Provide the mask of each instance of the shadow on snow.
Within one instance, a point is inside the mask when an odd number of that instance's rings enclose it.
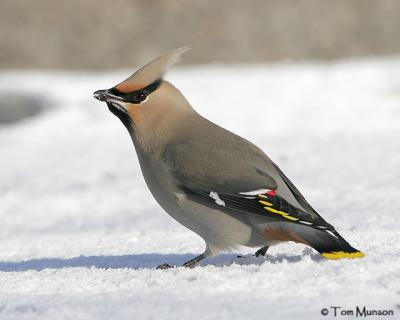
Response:
[[[111,269],[127,268],[132,269],[153,269],[164,263],[168,263],[172,265],[180,266],[185,262],[195,257],[193,254],[164,254],[153,253],[149,254],[140,254],[107,256],[80,256],[68,259],[56,258],[43,258],[17,262],[0,262],[0,272],[19,272],[31,270],[40,271],[44,269],[58,269],[76,267]],[[304,257],[309,256],[315,261],[319,261],[322,259],[319,254],[313,253],[304,253],[300,255],[278,254],[273,256],[257,257],[250,255],[239,257],[235,254],[221,254],[215,257],[208,258],[201,262],[199,266],[206,266],[210,265],[219,267],[228,266],[235,264],[242,265],[260,265],[264,263],[296,263],[301,261]]]

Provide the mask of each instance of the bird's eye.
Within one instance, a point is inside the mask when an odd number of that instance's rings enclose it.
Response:
[[[142,92],[143,91],[138,91],[136,94],[136,99],[139,103],[140,102],[144,101],[147,97],[146,93]]]

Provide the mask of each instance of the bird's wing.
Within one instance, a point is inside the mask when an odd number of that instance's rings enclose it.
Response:
[[[221,134],[214,134],[216,140],[197,139],[199,140],[184,138],[168,145],[160,156],[166,165],[170,169],[178,184],[193,190],[199,189],[202,190],[219,190],[232,194],[244,191],[263,189],[278,189],[277,181],[269,174],[267,158],[259,149],[245,140],[237,136],[232,134],[222,137]],[[269,169],[274,170],[272,165]]]
[[[224,130],[217,130],[214,126],[209,126],[206,131],[212,139],[201,136],[205,130],[190,130],[193,134],[176,141],[165,149],[161,158],[175,179],[176,186],[180,192],[193,201],[218,209],[228,214],[233,212],[255,218],[249,220],[263,228],[261,232],[269,239],[280,241],[285,240],[300,242],[311,246],[327,258],[331,259],[364,257],[363,253],[354,248],[328,223],[311,207],[298,190],[276,165],[258,148],[246,140]]]
[[[193,200],[199,202],[225,210],[234,210],[241,213],[259,215],[282,221],[311,226],[324,230],[334,230],[307,202],[298,190],[274,163],[259,149],[244,139],[231,134],[220,142],[216,141],[204,144],[203,140],[192,142],[187,138],[168,146],[162,156],[163,160],[170,169],[180,190]],[[230,140],[229,137],[234,137],[235,141]]]
[[[314,209],[307,201],[301,193],[282,171],[274,162],[273,165],[276,171],[279,175],[279,176],[285,184],[293,196],[303,209],[309,212],[314,216],[320,217],[319,215]]]
[[[249,214],[256,215],[268,218],[268,221],[287,222],[314,228],[318,230],[336,233],[335,228],[319,216],[315,216],[304,210],[294,206],[287,202],[283,197],[279,196],[275,190],[256,190],[259,192],[244,192],[237,194],[228,194],[210,190],[196,190],[184,187],[181,189],[191,200],[198,202],[217,208],[218,207],[225,211],[226,209],[231,210],[245,214]]]

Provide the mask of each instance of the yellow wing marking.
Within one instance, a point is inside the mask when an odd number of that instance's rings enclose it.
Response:
[[[265,207],[263,208],[271,212],[278,214],[287,219],[294,221],[298,221],[300,219],[291,216],[287,213],[286,212],[280,211],[270,207]]]

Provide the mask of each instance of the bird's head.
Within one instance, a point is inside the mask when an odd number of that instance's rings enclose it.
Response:
[[[183,47],[166,52],[143,66],[128,78],[122,82],[109,89],[95,91],[93,96],[98,100],[106,102],[109,109],[112,113],[118,117],[127,128],[130,133],[133,131],[153,131],[157,132],[157,127],[166,127],[169,118],[172,122],[174,117],[178,114],[191,109],[190,105],[179,91],[172,84],[162,79],[168,68],[176,62],[182,54],[190,48]]]

